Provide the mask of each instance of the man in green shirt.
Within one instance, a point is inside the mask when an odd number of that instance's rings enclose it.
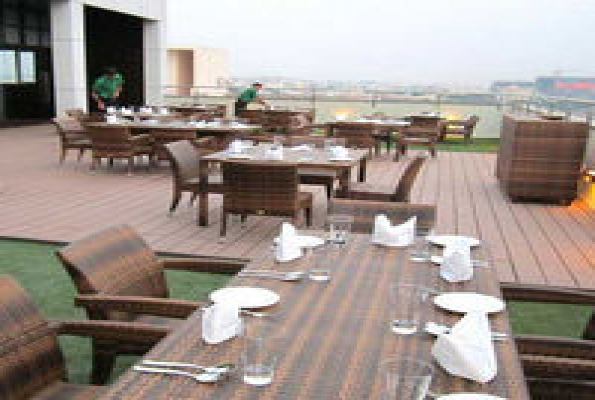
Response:
[[[262,89],[262,84],[255,82],[251,87],[247,88],[241,92],[235,104],[235,111],[234,113],[237,117],[241,111],[246,109],[248,104],[254,102],[267,106],[263,99],[259,96],[258,92]]]
[[[105,73],[96,80],[92,88],[92,97],[100,111],[105,111],[108,106],[117,106],[117,100],[120,95],[124,81],[122,75],[119,74],[115,68],[110,67],[106,69]]]

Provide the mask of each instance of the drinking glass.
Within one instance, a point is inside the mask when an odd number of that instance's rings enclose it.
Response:
[[[418,359],[402,357],[394,357],[383,361],[381,365],[381,372],[383,376],[382,400],[424,400],[428,394],[434,371],[433,367],[428,363]]]
[[[408,335],[416,333],[418,331],[421,321],[422,308],[428,297],[428,293],[427,289],[421,286],[412,284],[402,284],[396,283],[391,285],[389,293],[390,315],[390,328],[393,333],[401,335]]]
[[[279,135],[275,135],[274,137],[273,135],[273,147],[276,148],[282,147],[284,142],[284,137]]]
[[[279,352],[282,345],[275,333],[274,327],[272,323],[261,318],[253,318],[249,323],[244,325],[244,350],[242,354],[241,359],[243,370],[243,379],[244,383],[255,386],[264,386],[270,384],[273,380]]]
[[[351,228],[354,219],[352,215],[334,214],[328,216],[327,220],[329,230],[328,235],[328,242],[334,245],[342,246],[346,245]]]
[[[328,250],[326,244],[321,246],[303,248],[304,254],[304,259],[307,263],[309,267],[308,276],[310,280],[318,282],[328,282],[331,278],[331,266],[326,256]]]
[[[430,248],[430,244],[427,239],[431,232],[425,229],[417,229],[415,236],[414,241],[409,249],[410,260],[416,262],[426,262],[430,260],[431,255]]]
[[[324,139],[324,150],[328,153],[330,153],[332,146],[333,148],[336,144],[336,140],[331,138],[327,138],[329,139]]]

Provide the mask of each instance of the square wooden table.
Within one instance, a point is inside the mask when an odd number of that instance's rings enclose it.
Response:
[[[228,286],[247,286],[267,288],[280,294],[280,302],[264,311],[271,313],[270,321],[275,324],[274,332],[284,339],[285,346],[278,350],[278,363],[272,384],[265,387],[253,387],[242,383],[241,373],[220,384],[199,384],[189,378],[140,373],[129,369],[102,399],[257,399],[310,400],[325,399],[360,400],[380,398],[382,377],[379,367],[384,359],[395,356],[412,357],[433,363],[435,371],[430,391],[439,394],[470,392],[492,394],[512,400],[530,399],[513,339],[493,342],[499,370],[492,382],[481,384],[450,375],[432,360],[431,351],[435,338],[424,332],[408,335],[396,335],[390,331],[389,290],[392,282],[420,284],[441,291],[468,291],[501,297],[496,271],[492,268],[476,268],[473,281],[451,285],[438,277],[438,267],[427,263],[409,262],[407,250],[373,245],[367,234],[351,234],[349,244],[339,251],[318,252],[312,257],[287,263],[276,263],[268,251],[248,265],[247,269],[275,269],[281,271],[307,270],[314,266],[330,267],[332,271],[331,281],[325,283],[306,280],[297,283],[255,278],[233,278]],[[226,362],[239,363],[243,345],[240,337],[215,345],[207,345],[201,338],[201,311],[197,310],[184,323],[146,355],[146,359],[189,362],[201,365],[213,365]],[[423,305],[422,320],[452,325],[462,315],[447,313],[428,301]],[[511,333],[507,313],[503,311],[489,316],[492,330]],[[482,257],[476,253],[473,258]]]
[[[349,189],[349,184],[351,180],[351,171],[355,166],[359,167],[358,180],[361,182],[365,181],[368,154],[367,150],[359,149],[349,149],[350,160],[332,161],[328,152],[322,149],[300,150],[284,147],[284,159],[275,162],[295,164],[299,167],[314,167],[318,169],[327,169],[337,172],[340,190],[340,193],[347,193]],[[198,221],[200,226],[208,226],[208,194],[207,187],[210,164],[228,161],[238,160],[238,158],[232,156],[226,151],[222,151],[202,157],[200,163],[200,172],[199,185],[201,189],[198,196]],[[241,160],[249,163],[251,159],[256,162],[266,161],[265,155],[266,149],[271,145],[261,143],[246,150],[245,154],[250,158]]]

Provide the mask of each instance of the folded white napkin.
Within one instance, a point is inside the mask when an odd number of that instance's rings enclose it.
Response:
[[[333,158],[341,159],[348,158],[349,154],[348,149],[342,146],[332,146],[329,148],[332,159]]]
[[[244,148],[245,148],[243,142],[240,140],[233,140],[229,145],[228,151],[232,153],[239,153],[243,152]]]
[[[149,107],[141,107],[140,110],[141,113],[151,114],[152,113],[152,109]]]
[[[169,112],[167,108],[166,107],[162,107],[161,109],[160,107],[159,113],[163,115],[167,115]]]
[[[293,225],[289,223],[282,223],[281,230],[275,249],[275,256],[277,261],[282,262],[292,261],[302,256],[302,249],[301,242]]]
[[[416,216],[414,216],[402,224],[393,226],[387,216],[383,214],[375,216],[374,228],[372,238],[372,243],[393,247],[404,247],[412,244],[415,238],[416,220]]]
[[[207,344],[217,344],[229,339],[241,333],[242,327],[242,322],[239,316],[239,306],[235,303],[224,302],[220,303],[216,303],[210,307],[204,309],[202,317],[202,337]]]
[[[132,110],[124,107],[122,107],[120,111],[123,115],[131,115],[133,114]]]
[[[475,311],[467,314],[456,324],[452,328],[448,334],[439,335],[432,349],[432,354],[438,363],[451,374],[482,383],[486,383],[492,380],[497,374],[497,365],[488,318],[486,313]]]
[[[265,150],[265,159],[272,160],[283,160],[284,158],[284,153],[282,145],[277,147],[269,148]]]
[[[118,117],[116,115],[112,115],[110,114],[106,116],[106,122],[109,124],[117,124],[118,122]]]
[[[468,246],[462,246],[454,245],[445,247],[443,251],[443,259],[440,268],[440,276],[447,281],[453,283],[471,280],[474,272],[470,249]]]
[[[299,145],[292,147],[292,150],[301,151],[309,151],[313,150],[313,147],[311,145],[307,144],[303,144]]]
[[[116,113],[116,111],[117,111],[115,107],[111,106],[110,106],[106,108],[106,112],[110,114]]]

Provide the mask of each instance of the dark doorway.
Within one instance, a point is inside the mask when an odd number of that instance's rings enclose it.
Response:
[[[85,23],[87,70],[87,77],[89,92],[89,106],[91,106],[90,94],[93,83],[103,72],[106,67],[115,67],[123,76],[125,82],[119,102],[124,105],[144,105],[144,90],[143,65],[144,61],[143,46],[143,19],[87,6],[85,6]]]

